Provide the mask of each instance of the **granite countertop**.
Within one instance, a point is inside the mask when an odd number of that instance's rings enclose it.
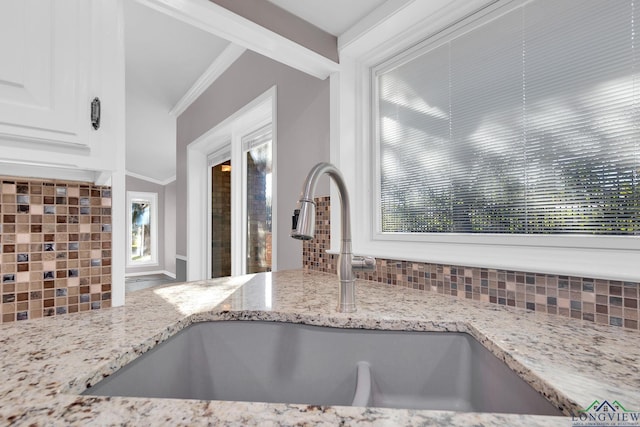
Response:
[[[0,325],[0,425],[281,425],[416,425],[439,426],[493,425],[526,426],[571,425],[571,419],[560,417],[349,407],[324,407],[288,404],[85,396],[79,395],[83,390],[193,322],[209,320],[275,320],[357,328],[467,332],[481,342],[567,414],[589,406],[595,399],[617,400],[632,409],[640,409],[640,332],[501,306],[364,281],[357,282],[358,312],[349,314],[335,312],[338,279],[334,275],[294,270],[171,285],[129,293],[126,306]]]

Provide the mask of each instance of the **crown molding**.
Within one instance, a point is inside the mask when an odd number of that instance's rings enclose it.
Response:
[[[176,176],[175,175],[169,178],[164,180],[160,180],[150,177],[132,172],[127,170],[125,173],[125,175],[159,185],[165,186],[176,180]]]
[[[211,64],[184,95],[168,113],[175,117],[179,116],[217,79],[246,51],[246,48],[230,43],[224,50]]]

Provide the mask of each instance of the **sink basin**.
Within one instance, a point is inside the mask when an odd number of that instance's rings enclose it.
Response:
[[[293,403],[317,405],[343,405],[506,413],[562,415],[555,407],[490,352],[468,334],[456,333],[344,329],[278,322],[246,321],[200,322],[190,326],[105,379],[88,388],[83,394],[92,395]]]

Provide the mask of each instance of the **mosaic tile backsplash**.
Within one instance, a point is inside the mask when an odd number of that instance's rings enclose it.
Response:
[[[638,304],[640,283],[547,274],[542,273],[511,271],[450,265],[434,264],[378,258],[376,272],[358,272],[359,278],[400,286],[504,305],[542,312],[638,330],[639,310]],[[330,247],[330,197],[320,197],[316,200],[316,239],[303,242],[303,267],[308,269],[336,274],[337,256],[325,253]]]
[[[22,178],[0,177],[0,281],[2,300],[0,307],[0,318],[2,323],[110,307],[111,301],[111,188],[83,182],[26,179]]]

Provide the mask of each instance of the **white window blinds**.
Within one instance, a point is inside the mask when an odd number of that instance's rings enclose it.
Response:
[[[437,43],[428,41],[407,59],[392,59],[374,70],[379,174],[380,224],[381,232],[436,232],[546,234],[586,234],[640,235],[640,145],[638,139],[639,114],[638,59],[633,0],[536,0],[507,11],[500,9],[492,17],[483,17],[483,23],[466,25]]]

